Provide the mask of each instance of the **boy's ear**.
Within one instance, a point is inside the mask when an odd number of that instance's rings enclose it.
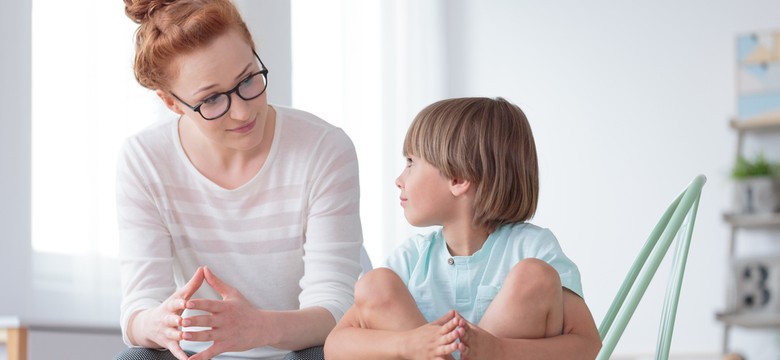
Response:
[[[158,97],[162,100],[166,107],[178,115],[183,115],[183,111],[180,107],[180,105],[169,93],[159,89],[158,88],[155,92]]]
[[[456,178],[450,180],[450,190],[453,195],[457,197],[462,195],[468,192],[471,186],[471,182],[464,179]]]

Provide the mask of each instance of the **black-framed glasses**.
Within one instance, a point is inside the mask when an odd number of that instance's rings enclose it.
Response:
[[[267,78],[268,70],[254,50],[253,53],[260,63],[261,67],[260,71],[252,73],[239,82],[235,87],[225,92],[215,94],[211,96],[194,106],[190,105],[185,102],[172,92],[169,93],[177,100],[192,110],[199,113],[205,120],[214,120],[222,116],[228,112],[230,108],[232,99],[232,94],[236,93],[238,97],[245,101],[252,100],[262,95],[265,91],[267,87]]]

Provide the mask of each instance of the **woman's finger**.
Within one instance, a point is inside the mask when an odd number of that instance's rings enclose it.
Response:
[[[181,324],[182,319],[180,316],[173,314],[169,314],[164,317],[164,319],[163,323],[167,326],[171,327],[175,327],[182,326],[182,322]]]
[[[209,360],[215,357],[223,352],[223,350],[219,350],[216,343],[211,346],[205,350],[189,358],[188,360]]]
[[[216,291],[221,295],[223,299],[227,298],[233,291],[234,289],[226,283],[220,279],[212,272],[210,268],[204,266],[204,276],[207,283]]]
[[[165,328],[163,331],[164,336],[168,339],[171,340],[178,341],[182,339],[182,331],[177,328],[169,327],[171,328]]]
[[[215,330],[211,329],[207,329],[209,330],[189,331],[184,334],[187,336],[186,340],[191,341],[205,342],[208,341],[215,341],[218,335]]]
[[[166,300],[163,306],[166,311],[179,314],[181,311],[185,309],[186,301],[183,299],[176,297],[179,295],[175,294],[170,297],[170,298]]]
[[[198,316],[193,316],[182,319],[182,326],[187,327],[195,326],[200,327],[213,327],[216,325],[213,321],[214,317],[210,315],[196,315]]]
[[[168,350],[179,360],[186,360],[188,359],[188,355],[182,350],[178,343],[179,342],[173,342],[169,345]]]
[[[200,310],[205,311],[211,313],[218,313],[224,311],[224,305],[222,300],[202,299],[193,299],[187,301],[186,306],[187,309],[196,310]]]
[[[186,300],[192,297],[192,296],[201,286],[205,278],[204,275],[203,267],[198,267],[195,273],[189,281],[180,289],[175,293],[178,297]]]

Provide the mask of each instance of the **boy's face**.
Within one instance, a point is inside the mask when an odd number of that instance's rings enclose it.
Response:
[[[420,227],[436,225],[443,225],[452,217],[453,211],[452,204],[455,198],[450,190],[451,181],[442,175],[438,169],[424,160],[416,156],[408,156],[405,168],[396,180],[396,186],[401,190],[400,198],[406,219],[411,225]]]

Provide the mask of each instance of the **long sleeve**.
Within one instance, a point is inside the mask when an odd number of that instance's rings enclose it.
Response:
[[[359,261],[362,233],[359,215],[359,185],[357,157],[352,143],[343,131],[334,128],[317,146],[317,156],[311,159],[313,172],[311,188],[308,198],[308,216],[304,249],[305,273],[300,283],[302,290],[300,297],[301,307],[320,306],[330,311],[337,323],[353,302],[354,285],[361,270]]]
[[[137,311],[157,306],[168,296],[174,292],[176,287],[172,270],[173,259],[171,237],[158,209],[158,205],[146,179],[143,162],[148,160],[133,151],[139,144],[128,143],[124,146],[118,162],[117,177],[117,209],[120,240],[119,256],[123,295],[121,305],[121,326],[125,343],[130,344],[126,331],[130,316]]]

